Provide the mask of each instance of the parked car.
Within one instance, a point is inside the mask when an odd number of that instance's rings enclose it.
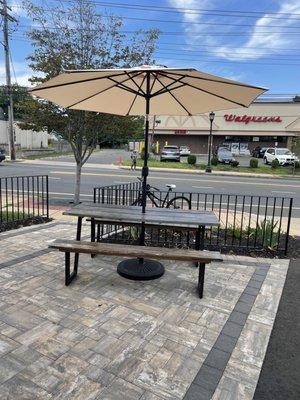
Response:
[[[262,147],[258,146],[254,148],[251,153],[252,157],[259,158],[263,158],[264,156],[264,154],[267,149],[267,147]]]
[[[0,162],[4,161],[6,159],[5,155],[5,151],[2,149],[0,149]]]
[[[222,163],[229,164],[236,160],[235,159],[232,154],[228,149],[224,147],[220,147],[217,152],[217,157],[219,162]]]
[[[187,146],[180,146],[180,156],[189,156],[191,153],[190,148]]]
[[[163,147],[163,148],[160,155],[160,161],[180,161],[180,151],[178,147],[178,146],[167,145]]]
[[[299,161],[299,158],[292,153],[289,149],[285,148],[269,148],[265,151],[264,158],[264,163],[267,164],[271,163],[273,160],[277,159],[279,163],[279,165],[293,165],[295,161]]]

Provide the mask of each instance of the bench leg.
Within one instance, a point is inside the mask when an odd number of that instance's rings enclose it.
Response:
[[[77,226],[76,240],[79,241],[81,240],[82,221],[82,217],[78,217]],[[74,270],[76,269],[77,272],[78,267],[79,257],[79,253],[75,253]]]
[[[198,284],[198,288],[199,298],[203,298],[204,281],[205,275],[205,263],[199,263],[199,267]]]
[[[204,249],[205,233],[205,226],[199,226],[197,231],[196,232],[195,249],[198,250],[202,250]],[[196,267],[199,267],[199,263],[197,261],[195,264]]]
[[[74,268],[72,274],[70,271],[70,252],[66,252],[65,255],[65,285],[68,286],[73,280],[77,275],[78,269],[78,264],[73,266],[75,267]]]
[[[96,238],[96,228],[95,219],[93,218],[91,218],[91,242],[95,242]],[[95,254],[91,254],[91,258],[94,258],[95,256]]]

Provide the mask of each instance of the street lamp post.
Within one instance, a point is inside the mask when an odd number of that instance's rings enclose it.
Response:
[[[209,145],[208,152],[208,160],[207,165],[205,171],[206,172],[211,173],[212,171],[211,165],[211,161],[212,143],[212,130],[213,122],[215,117],[215,113],[214,112],[210,112],[209,116],[210,124]]]

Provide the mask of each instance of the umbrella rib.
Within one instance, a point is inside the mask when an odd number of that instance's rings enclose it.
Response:
[[[142,84],[139,86],[136,82],[128,73],[127,71],[126,74],[129,78],[135,85],[142,94],[144,96],[146,96],[146,94],[142,89],[142,85],[144,81],[144,78]],[[135,75],[135,77],[141,75],[139,74],[137,75]]]
[[[66,107],[66,108],[70,108],[92,98],[109,90],[118,85],[115,84],[98,92],[80,100]],[[123,81],[121,82],[125,82],[129,79],[127,78]],[[136,76],[139,74],[135,75]]]
[[[41,90],[53,89],[53,88],[66,86],[75,84],[88,82],[98,80],[106,79],[110,76],[102,76],[104,77],[99,77],[81,80],[69,82],[58,84],[53,85],[45,87],[42,88],[38,87],[31,89],[29,89],[29,92],[33,92]],[[121,74],[117,74],[111,75],[115,77],[121,76],[126,74],[123,73],[119,73]]]
[[[152,91],[152,90],[157,79],[157,73],[152,73],[154,72],[151,73],[154,78],[152,84],[150,88],[150,95]]]
[[[136,100],[138,95],[136,94],[131,104],[127,113],[128,116]],[[146,78],[146,74],[145,74],[142,80],[140,87],[142,87]]]
[[[225,97],[211,92],[201,88],[199,88],[195,86],[188,83],[186,85],[190,87],[203,92],[208,94],[219,98],[227,101],[234,104],[238,105],[242,107],[247,107],[247,105],[242,103],[237,102],[233,100],[229,99]]]
[[[124,90],[137,95],[140,96],[144,96],[141,93],[117,81],[116,81],[110,77],[108,79],[112,81],[113,82],[115,82],[115,85],[112,87],[118,87]],[[128,78],[126,81],[127,81],[130,79]]]
[[[174,95],[160,80],[157,76],[157,79],[160,83],[166,90],[166,92],[170,94],[179,105],[186,111],[188,115],[192,115],[187,109]]]
[[[229,99],[225,97],[214,93],[206,90],[202,88],[198,88],[198,87],[191,84],[187,82],[184,82],[186,85],[197,90],[201,91],[210,95],[212,95],[224,100],[228,101],[232,103],[243,107],[247,107],[245,104],[237,102],[233,100]],[[181,86],[170,89],[173,90],[177,89]],[[172,83],[175,83],[175,78],[171,78],[170,76],[170,79],[174,79],[174,82]],[[164,76],[168,76],[169,75],[161,74]],[[184,76],[183,78],[187,77],[188,76]]]
[[[164,86],[166,87],[158,90],[158,91],[153,93],[151,96],[152,97],[162,94],[167,92],[165,88],[167,88],[170,90],[173,90],[175,89],[173,88],[170,89],[170,86],[179,82],[184,78],[182,77],[174,81],[174,77],[169,79],[173,79],[173,82],[167,85]],[[181,85],[176,87],[177,88],[181,87],[186,85],[186,84],[184,81]]]
[[[229,81],[229,82],[216,79],[207,78],[203,77],[189,75],[185,74],[184,77],[189,78],[201,80],[208,81],[225,84],[236,86],[244,87],[249,88],[258,89],[267,91],[268,89],[263,88],[251,85],[241,83],[232,81]],[[169,72],[166,74],[162,71],[160,71],[160,74],[166,76],[171,77],[168,75],[181,76],[183,76],[177,73]]]

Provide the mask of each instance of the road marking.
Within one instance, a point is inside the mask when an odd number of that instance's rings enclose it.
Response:
[[[74,196],[74,193],[66,193],[60,192],[62,193],[58,192],[49,192],[49,196],[50,195],[54,194],[52,195],[67,196]],[[79,195],[83,196],[92,197],[94,196],[91,194],[87,194],[82,193]]]
[[[49,176],[49,179],[54,180],[61,180],[61,178],[57,177],[53,177]]]
[[[271,183],[259,182],[255,181],[255,182],[236,181],[216,180],[212,180],[208,181],[207,179],[201,179],[200,177],[195,179],[191,179],[187,177],[183,178],[165,177],[157,177],[150,174],[149,177],[150,180],[166,180],[170,182],[175,181],[195,182],[196,183],[202,182],[206,183],[210,182],[211,183],[217,183],[226,184],[239,185],[243,184],[244,185],[264,186],[285,187],[300,188],[300,185],[290,184],[283,184]],[[137,176],[129,175],[114,174],[98,173],[82,173],[83,176],[96,176],[111,177],[126,178],[130,178],[135,179]],[[51,174],[71,175],[75,175],[75,172],[67,171],[50,171]]]
[[[192,186],[192,188],[208,189],[213,189],[213,187],[203,186]]]
[[[297,194],[295,192],[283,191],[271,191],[271,193],[275,193],[288,194]]]

